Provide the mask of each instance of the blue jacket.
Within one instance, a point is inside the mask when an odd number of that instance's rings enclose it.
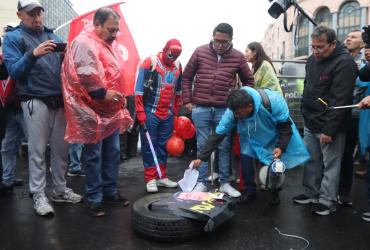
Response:
[[[272,153],[278,139],[277,123],[281,122],[285,122],[290,119],[288,107],[285,100],[278,92],[265,89],[266,94],[271,102],[272,114],[263,106],[262,99],[259,93],[251,87],[243,87],[242,89],[252,96],[254,103],[254,110],[252,115],[243,119],[238,119],[237,124],[233,113],[230,109],[226,110],[219,124],[216,129],[216,133],[221,135],[225,134],[229,131],[236,125],[237,127],[237,131],[240,135],[240,141],[241,153],[258,159],[264,164],[269,165],[273,159]],[[293,122],[291,126],[293,133],[286,149],[281,158],[288,169],[295,167],[305,162],[311,158]]]
[[[46,40],[53,40],[56,42],[62,42],[62,40],[50,30],[45,27],[43,31],[35,31],[28,28],[21,24],[7,33],[4,39],[3,51],[4,55],[4,61],[9,74],[17,83],[17,92],[21,99],[22,100],[34,98],[39,98],[62,95],[61,88],[61,81],[60,77],[62,58],[59,53],[50,53],[39,58],[33,57],[33,49]]]

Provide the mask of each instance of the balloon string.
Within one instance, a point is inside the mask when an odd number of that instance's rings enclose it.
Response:
[[[276,227],[274,229],[281,235],[283,236],[296,238],[302,240],[306,242],[306,246],[300,249],[297,250],[303,250],[307,248],[308,248],[309,244],[310,244],[308,240],[302,237],[294,235],[287,234],[283,233]],[[291,250],[293,250],[292,248]]]

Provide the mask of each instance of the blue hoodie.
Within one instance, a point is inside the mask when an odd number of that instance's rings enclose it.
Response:
[[[269,112],[263,105],[261,96],[257,91],[249,87],[240,88],[247,92],[253,99],[254,103],[252,116],[237,120],[237,131],[240,135],[240,141],[241,153],[258,159],[264,164],[269,165],[273,160],[272,152],[276,145],[278,138],[277,122],[285,122],[290,119],[288,107],[285,100],[278,92],[265,89],[265,92],[271,102],[272,113]],[[295,167],[305,162],[311,158],[296,127],[293,122],[291,126],[293,133],[286,149],[283,153],[281,159],[288,169]],[[221,135],[225,134],[235,126],[236,121],[233,112],[227,108],[219,124],[216,129],[216,133]]]
[[[4,39],[3,51],[4,53],[4,61],[9,74],[17,83],[17,92],[22,101],[33,98],[41,98],[62,95],[61,88],[61,81],[60,77],[62,58],[59,53],[50,53],[38,58],[33,55],[33,51],[38,45],[47,40],[53,40],[56,42],[61,42],[63,41],[50,30],[45,27],[43,31],[35,31],[21,24],[7,33]]]

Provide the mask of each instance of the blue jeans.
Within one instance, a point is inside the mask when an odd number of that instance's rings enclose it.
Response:
[[[85,184],[88,202],[94,203],[98,203],[102,202],[103,196],[108,197],[115,196],[118,192],[117,184],[118,174],[118,167],[120,159],[119,131],[117,130],[111,135],[95,144],[84,144],[84,148],[83,153],[86,178],[86,184]]]
[[[81,170],[81,157],[83,146],[83,144],[70,144],[69,147],[69,171],[77,171]]]
[[[14,177],[14,173],[16,165],[16,160],[18,151],[21,145],[22,141],[26,136],[26,132],[22,109],[16,110],[8,110],[6,116],[6,131],[4,139],[2,141],[1,150],[1,154],[3,169],[3,181],[4,185],[9,186],[13,185]]]
[[[368,160],[367,177],[366,175],[367,183],[367,193],[368,201],[370,204],[370,160]],[[368,148],[368,154],[370,157],[370,148]]]
[[[227,108],[223,108],[200,106],[195,106],[192,111],[192,118],[196,128],[197,152],[201,152],[202,149],[206,141],[210,136],[211,130],[215,130],[221,119],[226,109]],[[227,183],[229,182],[230,168],[231,141],[231,132],[229,132],[224,139],[218,146],[219,158],[218,156],[219,179],[221,184]],[[199,168],[199,173],[198,182],[206,182],[208,166],[208,162],[204,162]]]

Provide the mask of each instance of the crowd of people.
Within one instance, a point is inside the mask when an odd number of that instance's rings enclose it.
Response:
[[[42,216],[55,213],[49,198],[54,202],[81,203],[84,197],[67,187],[66,176],[85,176],[85,194],[90,214],[96,218],[106,215],[106,206],[129,206],[129,200],[121,195],[118,189],[118,168],[120,161],[136,155],[137,139],[140,134],[144,178],[148,194],[158,192],[158,186],[175,189],[178,184],[167,176],[167,157],[166,144],[174,131],[174,121],[182,106],[190,114],[196,130],[197,156],[193,164],[200,172],[193,192],[206,192],[209,155],[216,149],[220,191],[244,203],[252,202],[258,194],[255,178],[257,164],[268,165],[278,160],[288,169],[303,165],[303,193],[293,198],[294,203],[307,205],[313,203],[313,213],[320,215],[328,215],[337,209],[337,204],[352,205],[350,194],[354,170],[353,155],[357,144],[363,157],[370,152],[370,111],[363,108],[370,107],[370,48],[366,48],[359,30],[350,31],[343,44],[337,40],[335,30],[322,26],[316,27],[311,35],[312,55],[308,56],[302,103],[304,129],[302,138],[292,119],[273,65],[259,42],[248,43],[245,54],[232,47],[233,29],[230,24],[220,23],[214,28],[210,42],[195,49],[184,70],[178,59],[182,52],[181,42],[176,39],[168,40],[160,53],[143,59],[139,69],[133,96],[126,96],[123,90],[125,69],[122,65],[116,36],[119,31],[119,15],[111,8],[100,8],[95,12],[92,29],[83,30],[68,46],[65,51],[56,51],[57,43],[63,41],[43,24],[44,8],[37,0],[19,0],[17,14],[21,23],[6,28],[0,63],[0,79],[8,79],[7,86],[14,86],[9,99],[1,98],[1,159],[3,171],[0,184],[1,194],[11,194],[14,186],[23,184],[14,176],[18,151],[23,139],[28,143],[29,189],[36,213]],[[239,157],[243,182],[239,191],[230,182],[230,169],[233,137],[237,134],[240,145]],[[50,146],[50,166],[52,189],[50,194],[46,194],[46,151]],[[279,205],[279,189],[273,189],[271,203]],[[362,218],[370,223],[370,212],[363,212]],[[337,107],[356,104],[355,109],[337,109]],[[370,205],[370,171],[368,171],[368,195]],[[135,143],[129,142],[128,137],[134,138]],[[122,154],[121,145],[126,147]]]

